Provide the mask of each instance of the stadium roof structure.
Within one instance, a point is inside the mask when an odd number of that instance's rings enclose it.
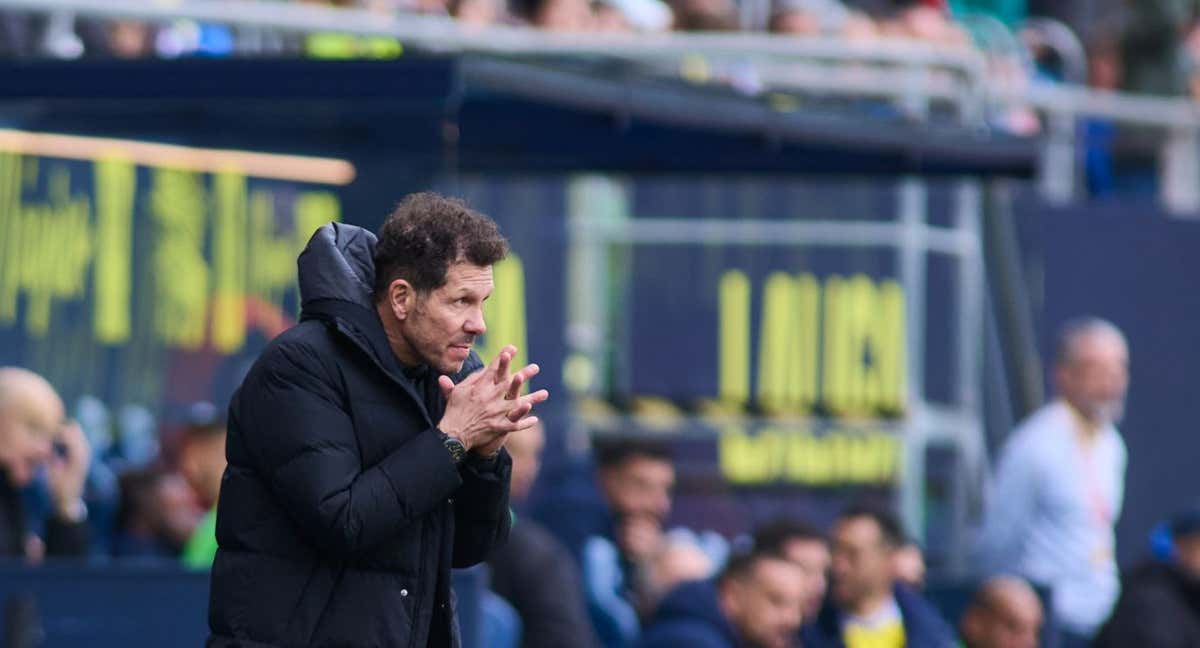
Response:
[[[389,61],[358,60],[258,59],[103,60],[7,62],[0,66],[0,101],[5,127],[191,144],[339,156],[413,156],[439,168],[465,172],[615,171],[645,173],[780,173],[878,175],[968,175],[1030,177],[1035,173],[1038,142],[985,129],[963,127],[952,119],[918,122],[880,102],[852,102],[834,108],[740,92],[726,85],[697,84],[599,60],[500,57],[462,54],[447,56],[405,56]]]

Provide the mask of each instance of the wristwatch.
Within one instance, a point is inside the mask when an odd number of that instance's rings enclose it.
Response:
[[[444,446],[450,454],[453,462],[456,466],[462,463],[466,457],[467,450],[463,443],[458,439],[442,432],[442,442]]]

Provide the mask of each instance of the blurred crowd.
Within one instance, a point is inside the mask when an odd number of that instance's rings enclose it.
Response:
[[[914,39],[952,48],[969,46],[971,36],[954,21],[953,13],[978,9],[965,0],[775,0],[751,11],[734,0],[364,0],[322,1],[309,0],[305,3],[372,10],[382,18],[405,14],[448,16],[470,26],[504,25],[527,26],[555,32],[634,32],[754,30],[786,34],[835,36],[859,41],[882,37]],[[0,24],[0,53],[11,55],[37,55],[57,57],[106,56],[125,58],[192,55],[228,55],[238,52],[234,29],[182,20],[159,24],[127,20],[93,20],[62,14],[43,15],[14,13],[4,15]],[[337,44],[330,39],[252,38],[249,49],[337,54]],[[386,56],[390,49],[370,41],[351,53],[366,56]]]
[[[1128,346],[1121,331],[1105,320],[1090,318],[1068,323],[1061,332],[1054,360],[1055,399],[1029,417],[1008,439],[999,460],[978,545],[974,585],[928,582],[922,549],[888,508],[862,504],[846,508],[831,521],[770,517],[738,537],[671,525],[677,474],[670,446],[645,436],[596,438],[591,453],[546,473],[541,468],[547,433],[541,424],[510,436],[512,528],[509,542],[489,560],[490,588],[482,603],[490,646],[642,648],[828,647],[1025,648],[1036,646],[1200,646],[1200,511],[1185,512],[1156,529],[1151,557],[1117,577],[1113,529],[1123,496],[1124,445],[1116,431],[1128,384]],[[114,426],[85,401],[71,420],[55,389],[40,376],[20,368],[0,368],[0,554],[35,564],[51,556],[179,562],[190,568],[208,569],[216,552],[214,507],[225,468],[225,427],[218,409],[204,402],[189,406],[176,428],[148,435],[145,412],[122,412]],[[112,427],[120,428],[119,443],[105,436]]]

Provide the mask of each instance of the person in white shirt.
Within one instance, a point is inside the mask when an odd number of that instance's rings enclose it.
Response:
[[[1058,398],[1035,412],[1015,430],[1003,449],[992,486],[978,548],[980,561],[989,573],[1015,573],[1052,590],[1052,609],[1065,633],[1063,646],[1087,645],[1110,612],[1119,594],[1119,577],[1115,557],[1114,525],[1121,511],[1127,458],[1125,445],[1115,426],[1122,417],[1128,384],[1128,346],[1122,332],[1114,324],[1094,317],[1070,322],[1060,332],[1053,377]]]

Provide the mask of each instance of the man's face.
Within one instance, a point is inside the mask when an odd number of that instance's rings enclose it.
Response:
[[[1058,387],[1062,395],[1090,421],[1097,424],[1117,423],[1123,415],[1125,398],[1128,386],[1128,351],[1123,340],[1110,332],[1098,331],[1080,336],[1072,342],[1071,350],[1066,360],[1059,365],[1056,371]]]
[[[1043,621],[1043,616],[1040,603],[1035,596],[1018,595],[1014,592],[998,595],[987,609],[971,609],[964,620],[964,637],[971,648],[1036,648],[1039,644],[1039,635]]]
[[[774,558],[760,559],[748,575],[725,582],[721,594],[722,608],[746,644],[755,648],[786,648],[792,644],[802,622],[801,610],[804,604],[806,594],[801,567],[790,561]]]
[[[808,619],[815,618],[819,612],[828,587],[828,574],[831,558],[827,543],[822,540],[805,538],[791,541],[785,545],[784,552],[787,559],[800,567],[805,590],[804,617]]]
[[[424,294],[415,292],[413,299],[414,303],[404,319],[399,321],[400,332],[409,348],[424,362],[440,374],[451,375],[460,371],[476,338],[484,333],[486,328],[483,316],[483,304],[493,290],[492,266],[478,266],[464,262],[458,262],[448,267],[445,284]]]
[[[7,470],[10,481],[15,487],[23,487],[32,482],[39,468],[51,459],[53,451],[53,444],[61,428],[64,415],[63,405],[56,395],[49,393],[31,393],[13,398],[0,414],[0,464]]]
[[[892,549],[885,541],[878,525],[873,519],[864,517],[854,517],[841,520],[835,527],[833,534],[832,567],[834,599],[844,608],[853,608],[866,599],[890,592],[893,581]]]
[[[655,457],[633,456],[616,465],[601,470],[601,485],[608,502],[618,516],[625,517],[651,518],[660,521],[665,520],[671,508],[671,494],[675,481],[674,467],[668,462]]]
[[[522,501],[527,497],[540,471],[540,458],[545,442],[545,437],[543,428],[540,422],[529,429],[510,434],[506,443],[506,447],[512,459],[510,492],[513,500]]]

